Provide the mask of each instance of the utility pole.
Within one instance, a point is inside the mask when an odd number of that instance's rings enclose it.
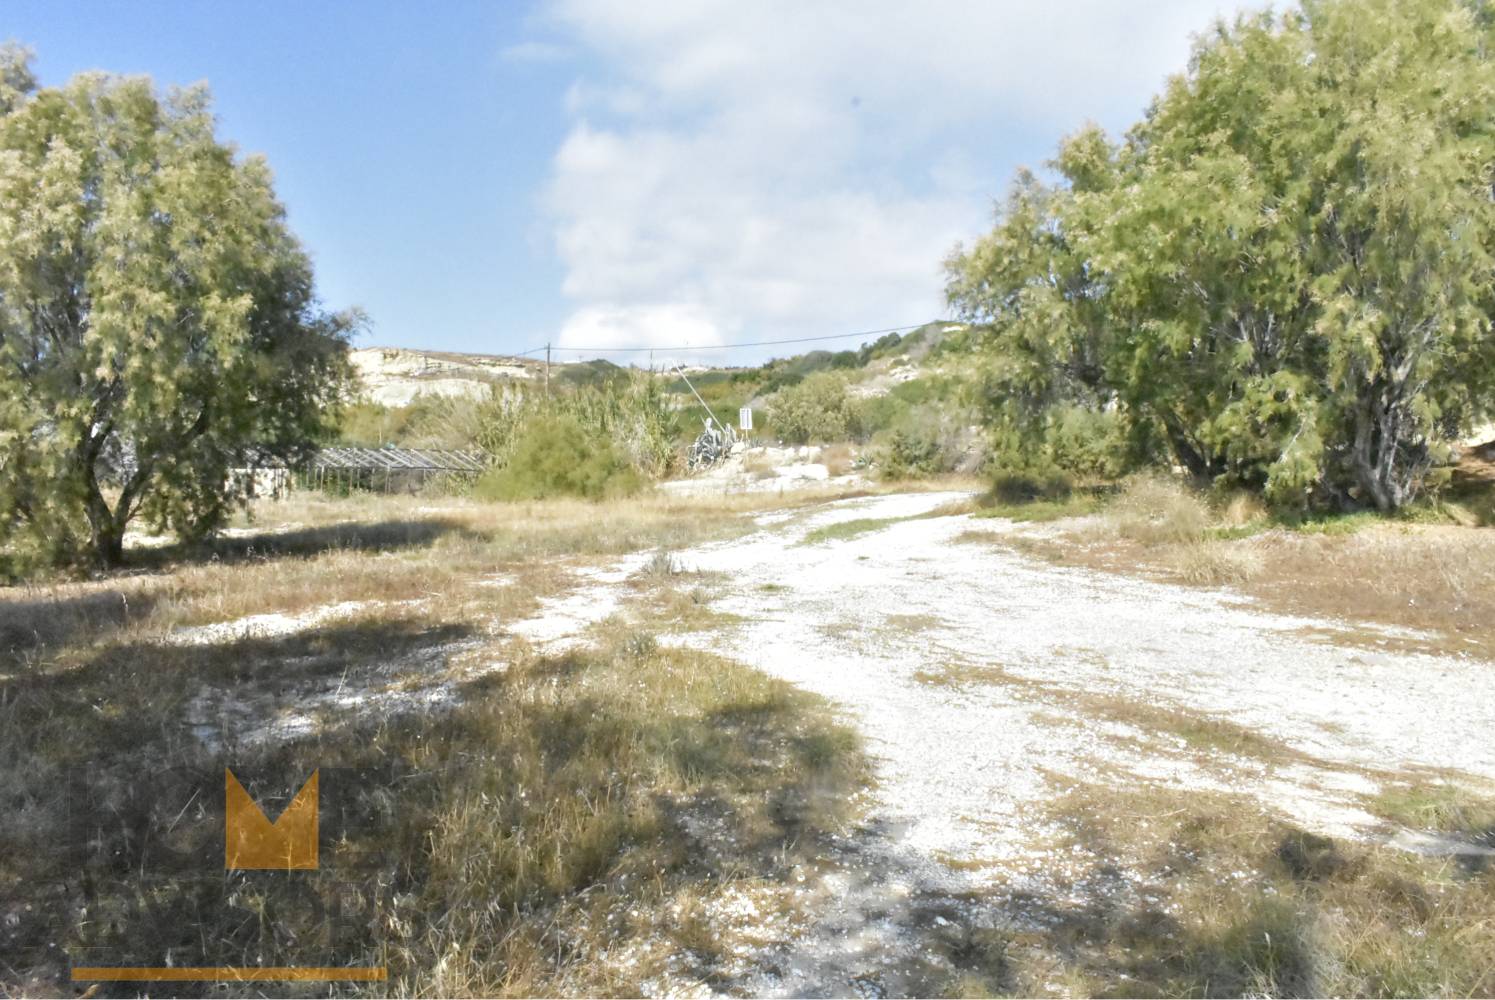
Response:
[[[545,394],[547,401],[550,396],[550,391],[549,387],[550,381],[551,349],[551,345],[547,342],[546,349],[545,384]]]

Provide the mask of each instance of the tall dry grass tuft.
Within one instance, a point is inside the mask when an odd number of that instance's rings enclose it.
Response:
[[[818,459],[821,464],[825,465],[829,476],[838,477],[850,474],[854,469],[855,454],[851,445],[844,443],[840,443],[825,446],[821,449]]]
[[[1207,503],[1183,484],[1155,473],[1129,478],[1107,509],[1107,518],[1121,537],[1148,546],[1202,542],[1210,527],[1212,518]]]
[[[1219,506],[1219,519],[1222,525],[1229,528],[1241,528],[1266,522],[1271,515],[1259,495],[1238,489],[1223,499]]]
[[[1210,540],[1202,540],[1176,545],[1169,551],[1167,562],[1180,579],[1188,583],[1204,585],[1243,584],[1257,577],[1262,571],[1265,564],[1263,558],[1250,541],[1233,542]]]

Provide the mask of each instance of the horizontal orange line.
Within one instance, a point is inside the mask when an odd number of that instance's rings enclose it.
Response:
[[[387,977],[386,967],[221,967],[73,967],[72,981],[384,981]]]

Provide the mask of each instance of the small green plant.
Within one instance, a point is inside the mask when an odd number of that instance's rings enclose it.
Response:
[[[576,496],[594,500],[630,495],[639,491],[644,483],[622,452],[610,442],[586,431],[574,416],[560,415],[548,420],[529,420],[522,428],[508,462],[502,467],[484,474],[475,485],[474,492],[478,498],[503,501],[530,500],[559,496]]]
[[[869,532],[878,530],[908,518],[861,518],[838,522],[814,529],[805,535],[802,544],[809,545],[836,540],[846,540]]]

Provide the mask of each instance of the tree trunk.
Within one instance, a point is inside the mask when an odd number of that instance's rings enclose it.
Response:
[[[123,540],[128,508],[123,501],[111,510],[99,486],[94,462],[97,458],[91,458],[85,466],[84,479],[84,508],[89,524],[91,558],[99,567],[107,569],[117,568],[123,564]],[[95,457],[98,450],[96,446],[90,453]]]
[[[122,566],[124,562],[123,551],[123,531],[116,528],[111,520],[110,524],[99,530],[93,532],[92,540],[96,559],[102,568],[111,569]]]
[[[1160,410],[1158,411],[1169,445],[1178,463],[1184,467],[1193,479],[1203,482],[1211,479],[1220,472],[1186,432],[1181,421],[1169,414]]]
[[[117,522],[114,511],[110,510],[91,475],[87,484],[89,493],[85,500],[85,510],[89,524],[91,558],[102,568],[115,568],[123,564],[123,526]]]
[[[1351,462],[1356,483],[1381,512],[1395,511],[1411,499],[1420,474],[1420,462],[1415,453],[1423,446],[1420,440],[1404,440],[1402,413],[1397,401],[1390,399],[1392,389],[1377,378],[1362,391],[1362,400],[1356,412],[1356,431],[1351,453]]]

